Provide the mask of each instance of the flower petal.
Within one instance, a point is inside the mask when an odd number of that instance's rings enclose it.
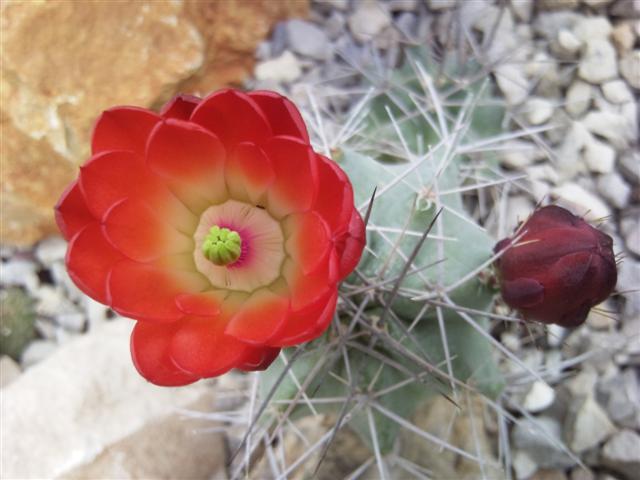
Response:
[[[189,190],[195,190],[210,203],[218,203],[228,197],[223,173],[225,157],[225,149],[217,137],[205,129],[192,123],[174,119],[169,119],[158,124],[151,134],[147,148],[147,163],[150,169],[168,181],[169,185],[179,184]]]
[[[229,190],[233,198],[248,201],[255,205],[259,205],[265,203],[265,193],[270,184],[274,181],[275,176],[271,163],[263,150],[253,143],[244,142],[237,145],[229,156],[226,166],[225,175]]]
[[[306,143],[310,142],[307,130],[304,122],[297,108],[289,99],[273,91],[256,91],[248,93],[249,97],[256,102],[267,119],[272,129],[274,135],[283,135],[292,136],[300,139]]]
[[[269,341],[269,345],[281,347],[293,346],[302,343],[315,339],[323,333],[329,325],[334,315],[338,297],[337,288],[332,291],[328,291],[325,296],[321,297],[311,305],[304,309],[289,315],[286,322]]]
[[[282,217],[292,213],[308,211],[314,203],[317,194],[318,186],[317,159],[311,147],[299,140],[292,137],[274,137],[264,148],[267,155],[272,163],[275,174],[275,180],[268,192],[268,209],[273,216]]]
[[[263,345],[265,342],[286,320],[289,308],[289,300],[286,298],[274,293],[268,289],[264,288],[254,292],[235,315],[231,319],[224,332],[246,343],[257,345]]]
[[[75,181],[68,186],[55,207],[55,219],[58,227],[66,240],[70,240],[73,236],[81,230],[88,224],[94,221],[95,219],[88,209],[86,203],[79,186],[78,181]]]
[[[254,348],[249,348],[245,354],[242,363],[238,364],[236,368],[245,371],[262,371],[269,367],[278,356],[281,349],[278,347],[258,347]]]
[[[323,218],[328,224],[332,232],[339,234],[347,229],[354,209],[353,190],[351,184],[346,175],[338,165],[333,161],[321,155],[316,155],[318,168],[319,185],[321,185],[313,208],[320,213]]]
[[[209,377],[223,374],[240,363],[250,347],[230,336],[224,334],[224,329],[228,320],[228,313],[223,310],[219,316],[214,318],[189,317],[184,320],[180,328],[174,337],[171,346],[171,356],[179,367],[202,377]]]
[[[330,236],[329,228],[319,214],[313,211],[303,213],[290,215],[284,219],[283,224],[286,238],[285,246],[286,250],[294,262],[300,265],[304,273],[309,273],[317,269],[321,262],[325,263],[333,245]]]
[[[124,259],[123,255],[112,247],[103,234],[99,224],[95,222],[88,225],[77,233],[69,243],[66,259],[67,270],[74,283],[85,293],[94,299],[108,305],[110,301],[107,291],[107,278],[113,266]]]
[[[221,309],[221,305],[228,292],[221,290],[210,290],[204,292],[192,294],[181,294],[176,297],[176,303],[178,308],[185,313],[191,315],[203,317],[212,317],[218,315]]]
[[[339,258],[339,278],[342,279],[351,273],[359,263],[366,241],[366,235],[364,222],[357,210],[353,209],[350,223],[347,232],[337,239],[336,244],[336,248]]]
[[[92,154],[95,155],[102,152],[117,150],[128,150],[143,154],[145,150],[147,139],[152,129],[162,118],[156,114],[143,108],[124,106],[114,108],[104,111],[95,124],[92,136]]]
[[[241,142],[247,141],[260,144],[272,135],[271,129],[266,118],[256,103],[247,94],[231,89],[226,89],[215,92],[204,99],[193,112],[190,120],[204,127],[219,137],[222,142],[228,149]]]
[[[338,277],[338,267],[337,256],[332,251],[327,261],[321,264],[317,270],[309,274],[305,274],[301,267],[291,260],[285,261],[283,268],[283,275],[289,287],[291,294],[291,307],[294,312],[300,311],[318,300],[322,297],[327,295],[327,292],[335,288]]]
[[[180,386],[189,384],[199,380],[198,376],[188,373],[178,368],[169,356],[169,349],[172,338],[179,325],[175,323],[169,324],[156,324],[138,321],[132,332],[130,345],[132,358],[135,367],[142,376],[152,383],[162,386]]]
[[[102,223],[105,235],[115,248],[131,259],[142,262],[148,262],[162,256],[192,252],[195,244],[192,239],[180,233],[166,222],[162,221],[153,211],[142,202],[126,198],[112,206],[106,213]]]
[[[161,108],[160,115],[165,118],[173,118],[188,121],[193,111],[201,101],[200,97],[184,94],[177,95]]]
[[[209,283],[198,273],[183,271],[170,271],[161,269],[154,266],[137,263],[129,260],[124,260],[115,265],[112,269],[108,279],[108,291],[110,295],[112,308],[124,316],[147,321],[176,321],[185,315],[176,305],[176,296],[185,293],[197,293],[206,289]]]

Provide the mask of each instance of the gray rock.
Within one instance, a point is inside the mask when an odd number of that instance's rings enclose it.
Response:
[[[579,453],[584,452],[598,445],[605,440],[616,431],[615,427],[609,419],[606,413],[595,400],[592,396],[588,396],[581,401],[577,399],[574,400],[569,416],[565,422],[565,433],[568,445],[574,452]]]
[[[102,304],[94,300],[87,296],[85,296],[83,300],[84,307],[87,317],[90,330],[104,323],[107,319],[107,313],[109,308]]]
[[[553,103],[547,99],[543,98],[532,98],[525,103],[526,118],[531,125],[540,125],[548,121],[551,117],[553,115],[554,109]]]
[[[613,80],[602,85],[603,94],[608,101],[614,104],[620,104],[634,101],[633,100],[633,95],[631,91],[625,82],[621,80]]]
[[[614,170],[616,155],[615,149],[608,144],[593,137],[591,137],[584,146],[584,159],[588,169],[592,172],[602,174],[610,173]]]
[[[597,179],[596,183],[598,191],[611,205],[618,209],[622,209],[627,206],[631,195],[631,189],[620,174],[616,172],[612,172],[601,176]]]
[[[628,250],[637,256],[640,256],[640,222],[636,222],[635,226],[628,232],[624,236],[626,246]]]
[[[618,269],[618,277],[617,290],[621,292],[625,300],[625,312],[630,318],[640,314],[640,262],[628,257],[621,263]]]
[[[546,468],[567,468],[573,466],[576,462],[562,450],[561,427],[557,421],[549,417],[541,416],[533,421],[526,419],[522,420],[515,425],[512,432],[512,437],[513,445],[519,450],[525,452],[538,466]]]
[[[593,87],[588,83],[579,80],[575,80],[568,89],[566,95],[566,102],[565,109],[571,116],[575,118],[580,116],[587,111],[591,103],[593,94],[592,91]]]
[[[537,463],[525,452],[521,451],[516,451],[514,455],[512,460],[512,464],[515,474],[516,480],[525,480],[529,478],[537,471],[538,467]]]
[[[46,266],[49,266],[55,262],[64,260],[67,249],[67,242],[62,237],[54,236],[45,239],[38,244],[35,250],[35,254],[40,263]]]
[[[572,30],[576,38],[586,43],[594,39],[598,39],[607,40],[609,37],[613,29],[611,24],[607,18],[603,16],[595,16],[591,17],[582,17],[577,20]]]
[[[504,221],[504,231],[499,233],[507,235],[514,231],[514,229],[518,226],[520,222],[525,221],[531,214],[534,208],[534,203],[527,195],[516,195],[509,198],[507,205],[507,209]]]
[[[332,41],[340,37],[344,32],[346,24],[346,20],[345,15],[336,10],[332,10],[329,16],[324,23],[324,28],[328,36]]]
[[[560,205],[570,209],[576,214],[584,217],[589,220],[596,220],[608,217],[611,213],[610,209],[600,198],[576,183],[568,182],[553,189],[552,192]]]
[[[436,11],[444,10],[446,9],[450,9],[456,6],[458,0],[427,0],[427,4],[430,9]]]
[[[591,83],[599,84],[616,77],[618,73],[618,68],[616,60],[616,53],[614,47],[606,40],[598,38],[594,38],[587,41],[578,70],[579,77]]]
[[[560,30],[572,30],[578,21],[584,17],[574,12],[564,10],[566,11],[548,12],[542,11],[537,15],[533,25],[534,30],[540,35],[553,42]],[[539,4],[541,2],[535,2]]]
[[[30,293],[34,292],[38,289],[40,282],[37,273],[37,267],[35,263],[29,260],[19,259],[12,259],[7,262],[2,264],[0,271],[0,283],[4,286],[22,286]]]
[[[418,6],[418,0],[390,0],[388,3],[388,9],[392,12],[412,12],[416,10]]]
[[[545,154],[541,149],[531,142],[519,140],[514,140],[505,145],[505,149],[497,152],[501,164],[512,169],[521,169],[532,164],[537,160],[544,158]]]
[[[261,81],[288,82],[292,82],[300,77],[302,71],[300,63],[294,54],[287,50],[278,57],[258,63],[255,68],[255,78]]]
[[[613,0],[581,0],[583,4],[593,8],[598,8],[606,6],[613,2]]]
[[[579,4],[579,0],[539,0],[539,8],[542,10],[554,10],[571,9],[575,9]]]
[[[631,430],[623,430],[611,438],[604,446],[602,450],[602,463],[615,471],[623,475],[630,480],[635,479],[640,471],[640,435]]]
[[[578,121],[572,123],[563,140],[558,152],[556,164],[557,174],[564,180],[568,180],[573,178],[579,173],[586,172],[586,166],[583,158],[584,148],[587,143],[591,141],[592,136],[583,123]]]
[[[640,404],[640,387],[635,369],[629,368],[619,374],[599,381],[597,387],[597,397],[600,404],[604,406],[609,416],[613,422],[620,426],[635,429],[640,428],[640,410],[637,409]]]
[[[313,0],[314,5],[315,4],[316,8],[319,7],[323,10],[331,10],[335,9],[336,10],[345,11],[349,9],[350,0]]]
[[[618,23],[614,28],[611,36],[612,40],[618,51],[621,54],[628,51],[632,49],[635,42],[635,35],[632,26],[630,22]]]
[[[56,316],[56,322],[62,327],[67,330],[75,333],[79,333],[83,331],[86,325],[86,317],[84,313],[76,312],[71,312],[69,313],[63,313]]]
[[[21,372],[20,366],[8,355],[2,355],[0,358],[0,389],[4,388],[20,376]]]
[[[528,97],[530,88],[529,82],[521,68],[514,64],[507,63],[496,66],[494,73],[498,87],[505,97],[509,105],[518,105],[525,101]]]
[[[512,2],[511,6],[518,21],[529,24],[532,16],[534,4],[533,5],[533,0],[523,0],[516,2]]]
[[[595,474],[591,471],[580,466],[578,466],[571,470],[570,475],[570,480],[596,480]]]
[[[640,89],[640,50],[635,50],[625,54],[619,61],[619,67],[622,77],[628,82],[630,86],[636,89]]]
[[[529,412],[536,413],[543,411],[549,407],[554,402],[555,396],[555,390],[545,382],[539,381],[535,381],[526,395],[525,395],[523,403],[523,408]]]
[[[396,28],[406,37],[410,39],[415,38],[417,32],[417,28],[419,23],[418,17],[414,14],[409,12],[402,12],[398,17],[395,23]]]
[[[640,0],[617,0],[609,10],[609,13],[613,16],[621,17],[625,19],[640,18]]]
[[[73,303],[64,295],[62,288],[43,285],[34,294],[37,300],[36,307],[36,313],[43,316],[55,317],[60,314],[71,313],[76,313],[77,309]]]
[[[587,114],[583,121],[584,126],[592,133],[599,135],[605,138],[617,149],[624,149],[632,142],[637,134],[633,129],[628,120],[624,115],[608,111],[592,111]]]
[[[571,30],[566,29],[562,29],[558,32],[557,39],[557,46],[560,54],[571,57],[577,54],[584,42],[574,34]]]
[[[285,26],[287,42],[290,49],[296,53],[305,56],[320,60],[328,60],[332,55],[332,49],[326,33],[315,24],[302,20],[294,19],[286,22]]]
[[[625,152],[620,156],[618,164],[619,169],[622,174],[628,181],[634,185],[640,185],[640,151],[633,149]]]
[[[22,368],[26,369],[42,361],[54,352],[57,348],[57,344],[50,340],[34,340],[26,347],[21,356],[20,361]]]
[[[362,43],[373,40],[375,36],[391,25],[391,17],[384,4],[371,0],[361,0],[357,5],[354,12],[348,17],[348,25],[355,39]]]

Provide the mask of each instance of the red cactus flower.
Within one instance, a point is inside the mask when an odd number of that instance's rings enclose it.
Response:
[[[528,220],[517,232],[522,235],[515,244],[512,238],[503,239],[495,246],[494,251],[506,250],[495,263],[500,278],[502,298],[509,306],[520,311],[526,320],[535,320],[549,324],[554,323],[566,327],[575,327],[584,322],[590,309],[607,298],[615,286],[617,279],[617,270],[610,237],[568,211],[558,206],[547,206],[534,212]]]
[[[147,380],[160,385],[183,385],[233,369],[252,370],[267,368],[281,348],[314,339],[327,328],[335,312],[338,282],[355,268],[364,246],[364,224],[353,203],[352,185],[337,164],[312,150],[306,128],[297,109],[289,100],[273,92],[259,91],[246,94],[235,90],[222,90],[202,100],[189,96],[177,96],[158,113],[136,107],[117,107],[104,112],[97,122],[92,137],[92,157],[81,167],[79,178],[70,185],[55,208],[59,228],[69,241],[66,261],[70,276],[82,291],[123,315],[137,320],[131,339],[132,358],[138,370]]]

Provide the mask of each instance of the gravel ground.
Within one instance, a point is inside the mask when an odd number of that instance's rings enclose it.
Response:
[[[508,124],[515,128],[547,127],[499,152],[501,165],[507,172],[527,174],[526,181],[506,191],[501,210],[486,218],[486,226],[498,237],[505,235],[539,203],[558,202],[593,220],[598,220],[615,241],[615,250],[621,260],[617,294],[591,313],[585,325],[571,331],[556,326],[532,332],[521,324],[497,333],[504,345],[535,369],[545,372],[545,381],[518,384],[519,371],[510,372],[509,390],[513,412],[528,419],[532,427],[520,426],[510,432],[516,478],[631,479],[640,469],[640,154],[638,148],[638,93],[640,89],[640,3],[630,0],[542,0],[538,2],[513,0],[505,10],[488,0],[469,0],[458,3],[445,0],[391,0],[386,2],[329,0],[313,2],[311,19],[281,22],[255,53],[259,61],[248,87],[282,90],[304,107],[310,102],[306,89],[311,88],[322,109],[347,109],[357,98],[358,85],[351,80],[353,66],[371,62],[374,49],[387,65],[397,65],[403,45],[429,45],[436,51],[446,48],[453,34],[470,36],[483,46],[483,64],[492,66],[491,77],[508,106]],[[51,237],[27,252],[2,246],[1,299],[24,294],[35,303],[35,335],[21,354],[19,365],[6,356],[1,360],[3,381],[47,357],[56,347],[110,319],[113,313],[80,293],[64,270],[65,241]],[[563,440],[574,454],[569,456],[551,439]],[[583,361],[571,366],[564,360],[583,354]],[[457,32],[452,25],[464,25]]]

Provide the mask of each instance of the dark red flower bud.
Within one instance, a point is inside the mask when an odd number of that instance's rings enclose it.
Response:
[[[558,206],[547,206],[534,212],[528,220],[516,233],[514,237],[501,240],[494,248],[495,253],[505,250],[495,264],[500,280],[502,297],[509,306],[520,311],[526,320],[534,320],[548,324],[554,323],[566,327],[575,327],[584,322],[590,309],[603,301],[609,296],[616,284],[617,272],[611,237],[593,227],[581,218]]]

